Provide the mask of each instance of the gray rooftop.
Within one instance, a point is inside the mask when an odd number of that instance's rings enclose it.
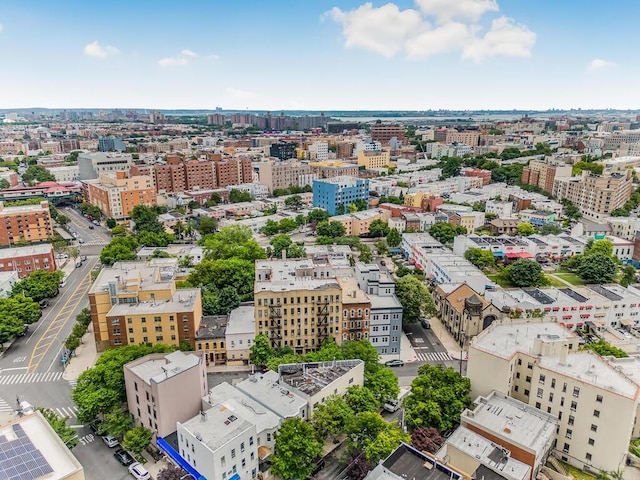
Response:
[[[277,415],[237,388],[224,381],[211,389],[208,395],[202,399],[211,406],[222,403],[228,400],[233,400],[242,406],[239,410],[241,416],[248,418],[256,425],[257,433],[267,430],[274,429],[278,427],[282,419]]]
[[[451,469],[438,461],[407,444],[401,443],[399,447],[385,460],[370,472],[365,478],[365,480],[406,480],[410,479],[421,480],[462,480],[463,476],[456,471]]]
[[[166,355],[162,358],[150,359],[132,366],[128,368],[131,371],[147,384],[156,383],[160,383],[181,373],[199,364],[203,360],[200,356],[190,353],[184,353],[181,351],[176,351]],[[156,354],[151,354],[150,356],[156,356]]]
[[[280,417],[285,419],[291,417],[300,416],[300,412],[307,404],[306,400],[292,392],[291,389],[278,383],[279,375],[273,371],[269,371],[264,373],[256,373],[235,386],[240,390],[256,400],[265,407]]]
[[[174,258],[170,259],[160,259],[164,262],[147,262],[143,261],[117,262],[111,267],[103,268],[94,282],[89,293],[95,293],[103,291],[107,288],[110,282],[116,282],[119,290],[130,284],[137,283],[139,290],[151,290],[167,288],[173,283],[177,270],[178,260]]]
[[[230,312],[225,334],[242,334],[255,331],[255,308],[254,303],[250,305],[241,305]]]
[[[190,288],[188,289],[180,289],[175,292],[171,300],[166,300],[148,301],[131,304],[115,304],[109,311],[108,316],[125,316],[128,314],[147,314],[151,315],[156,314],[193,312],[199,288]]]
[[[196,334],[196,340],[218,339],[216,338],[224,339],[227,323],[227,315],[221,315],[219,316],[206,316],[202,317],[199,328]]]
[[[280,383],[288,385],[305,395],[312,396],[347,373],[356,366],[363,364],[363,360],[340,360],[342,361],[324,362],[314,362],[295,364],[281,364],[278,369],[280,376]]]

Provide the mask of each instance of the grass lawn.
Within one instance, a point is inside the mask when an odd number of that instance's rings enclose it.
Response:
[[[548,281],[550,286],[562,288],[562,287],[566,287],[566,284],[553,277],[549,275],[545,275],[546,280]]]
[[[492,281],[499,285],[500,287],[505,288],[512,288],[513,286],[507,279],[503,278],[500,274],[496,273],[492,274],[488,274],[487,277]]]
[[[585,284],[583,280],[575,274],[570,272],[559,272],[561,273],[557,273],[553,274],[555,275],[559,278],[560,278],[573,285],[579,286]]]
[[[597,478],[589,474],[565,463],[564,462],[560,462],[563,466],[569,475],[571,475],[577,480],[593,480]]]

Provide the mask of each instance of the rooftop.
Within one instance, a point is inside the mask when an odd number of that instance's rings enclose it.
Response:
[[[90,289],[90,293],[98,293],[103,291],[108,288],[110,282],[116,283],[119,288],[127,288],[127,283],[136,284],[139,290],[146,290],[167,289],[173,284],[174,278],[177,272],[177,259],[173,258],[171,259],[163,259],[162,263],[154,262],[133,261],[129,262],[117,262],[111,267],[103,268]]]
[[[365,480],[404,480],[408,479],[433,480],[462,480],[463,476],[455,470],[448,467],[431,457],[402,442],[399,447],[385,460],[370,472],[365,478]]]
[[[343,292],[342,301],[343,304],[355,304],[370,303],[369,297],[360,289],[356,280],[352,277],[339,277],[337,279],[339,284],[342,288]]]
[[[306,290],[319,290],[330,287],[338,288],[338,284],[336,278],[321,278],[314,276],[314,265],[312,259],[289,259],[285,260],[256,260],[256,280],[254,286],[254,293],[258,293],[264,291],[288,291],[301,289]],[[266,275],[266,277],[260,277],[260,275]]]
[[[302,393],[309,396],[313,396],[321,390],[356,367],[363,364],[363,360],[341,360],[341,361],[310,363],[292,364],[283,364],[279,366],[278,371],[280,375],[280,383],[288,385]]]
[[[42,202],[38,204],[23,205],[15,206],[9,205],[4,205],[4,202],[0,202],[0,214],[9,215],[14,214],[35,213],[39,213],[45,211],[49,211],[49,206],[47,202]]]
[[[78,472],[82,472],[83,468],[71,452],[64,444],[41,414],[37,412],[20,418],[0,427],[0,478],[10,480],[32,480],[44,478],[48,480],[53,480],[69,478]],[[79,478],[85,478],[81,473]]]
[[[143,361],[137,360],[130,363],[125,366],[147,384],[156,383],[160,383],[200,364],[204,360],[195,353],[185,353],[181,351],[176,351],[169,354],[152,354],[142,358]]]
[[[242,417],[240,412],[242,405],[235,400],[228,399],[223,402],[215,404],[211,408],[187,421],[180,424],[183,428],[192,434],[211,450],[215,451],[232,440],[248,430],[255,428],[253,424]]]
[[[507,439],[511,443],[533,452],[538,456],[543,455],[555,436],[556,428],[558,421],[556,417],[503,394],[495,391],[485,397],[480,397],[475,401],[473,410],[468,409],[463,412],[461,418],[461,425],[473,424],[498,437]]]
[[[205,402],[212,406],[231,399],[241,406],[239,410],[242,417],[249,418],[256,426],[257,433],[270,429],[274,429],[278,427],[281,419],[275,414],[263,406],[244,392],[226,382],[224,382],[210,389],[209,394],[204,397]]]
[[[306,400],[302,398],[278,383],[279,375],[273,371],[269,371],[264,373],[257,373],[237,384],[236,387],[282,418],[287,418],[300,416],[300,412],[307,404]]]
[[[255,307],[253,303],[249,305],[241,305],[230,312],[225,334],[241,334],[255,331]]]
[[[192,312],[200,292],[200,288],[190,288],[186,289],[177,289],[170,300],[145,301],[136,303],[126,303],[113,305],[108,313],[108,317],[136,314],[136,315],[145,314],[154,315],[152,314]]]
[[[0,249],[0,259],[14,258],[18,257],[40,255],[44,255],[48,254],[52,252],[52,244],[40,244],[38,245],[31,245],[20,247],[16,247]]]
[[[485,474],[481,475],[476,474],[475,478],[483,478],[487,480],[499,479],[503,478],[509,480],[528,480],[531,468],[530,466],[517,460],[510,456],[510,452],[503,447],[491,441],[469,429],[463,426],[459,426],[446,441],[441,450],[437,454],[440,458],[444,458],[449,446],[456,448],[467,455],[476,459],[487,469],[498,474],[494,477]],[[466,472],[472,474],[475,472]]]
[[[222,315],[218,316],[203,316],[196,336],[196,340],[218,339],[224,339],[228,318],[227,320],[227,315]]]

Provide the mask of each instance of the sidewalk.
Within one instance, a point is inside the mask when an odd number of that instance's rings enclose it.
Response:
[[[62,377],[66,380],[72,382],[76,381],[82,372],[94,366],[98,356],[95,345],[93,334],[93,326],[90,324],[85,334],[82,338],[80,346],[75,351],[73,357],[71,357],[63,373]]]
[[[415,351],[411,344],[410,340],[404,332],[401,332],[401,339],[400,354],[394,354],[380,355],[380,362],[383,363],[389,360],[401,359],[406,363],[410,363],[417,360],[417,356]]]
[[[431,328],[438,339],[451,357],[456,360],[459,360],[462,352],[462,360],[467,361],[468,351],[462,351],[460,346],[451,335],[446,328],[437,317],[431,317],[429,320]]]

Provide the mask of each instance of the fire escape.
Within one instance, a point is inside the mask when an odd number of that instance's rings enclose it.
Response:
[[[317,329],[318,345],[320,345],[326,340],[329,335],[329,323],[328,319],[329,309],[329,305],[328,296],[320,297],[316,300],[316,323]]]
[[[281,347],[282,336],[281,332],[282,324],[281,307],[278,301],[278,305],[269,305],[269,332],[270,330],[269,339],[272,347]]]

